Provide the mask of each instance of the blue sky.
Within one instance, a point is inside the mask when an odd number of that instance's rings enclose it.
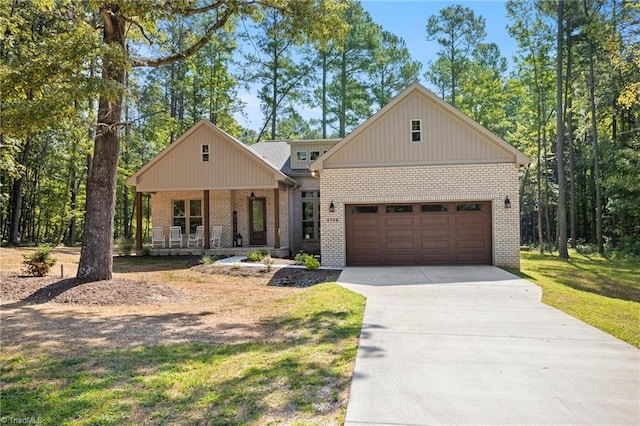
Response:
[[[371,15],[374,21],[382,26],[384,30],[391,32],[404,39],[414,60],[419,60],[423,64],[422,73],[427,70],[428,62],[436,59],[436,53],[439,47],[435,41],[426,42],[426,23],[429,16],[438,14],[441,9],[454,4],[459,4],[472,9],[478,15],[485,17],[487,34],[485,42],[495,42],[499,47],[502,54],[510,63],[517,47],[516,42],[510,37],[507,31],[506,1],[495,0],[453,1],[431,0],[361,0],[362,5]],[[235,116],[242,126],[256,129],[262,125],[263,119],[259,106],[259,102],[254,93],[242,91],[238,94],[246,104],[245,111],[247,117]],[[320,117],[320,112],[312,109],[307,109],[301,112],[305,118]],[[422,75],[421,82],[429,87]]]

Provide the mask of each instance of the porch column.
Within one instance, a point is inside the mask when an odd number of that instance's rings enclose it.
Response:
[[[204,190],[204,230],[205,228],[204,236],[204,249],[206,250],[210,249],[210,194],[210,190]]]
[[[280,249],[280,237],[279,233],[280,229],[279,216],[279,189],[277,186],[274,190],[274,233],[275,231],[274,240],[274,249]]]
[[[135,204],[136,214],[136,251],[142,251],[142,192],[136,192]]]

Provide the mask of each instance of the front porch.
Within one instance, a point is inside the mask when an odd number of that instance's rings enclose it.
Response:
[[[281,247],[277,248],[272,246],[243,246],[239,247],[231,247],[209,248],[196,247],[151,248],[150,254],[154,256],[193,256],[197,255],[202,256],[244,256],[248,253],[261,250],[268,250],[271,257],[278,258],[288,258],[290,255],[289,247]]]

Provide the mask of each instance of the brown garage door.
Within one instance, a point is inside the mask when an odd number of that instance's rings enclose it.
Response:
[[[492,264],[492,255],[491,202],[458,202],[452,203],[346,205],[346,229],[347,265],[417,265],[440,264]]]

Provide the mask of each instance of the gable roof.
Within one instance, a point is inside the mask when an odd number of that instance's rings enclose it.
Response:
[[[355,130],[308,167],[314,172],[329,167],[349,167],[390,165],[395,161],[389,157],[398,157],[401,145],[394,145],[399,137],[409,139],[408,120],[399,124],[392,121],[398,119],[397,114],[404,114],[403,118],[422,118],[415,116],[417,110],[424,112],[426,104],[430,109],[428,114],[438,114],[438,127],[443,122],[451,128],[459,129],[466,139],[459,145],[474,146],[481,146],[483,153],[483,157],[478,158],[479,162],[488,162],[492,161],[511,162],[520,165],[529,164],[529,158],[518,150],[437,96],[419,83],[414,83],[383,108],[359,126]],[[413,144],[409,154],[410,160],[398,161],[398,165],[414,165],[428,163],[425,152],[433,152],[432,144]],[[362,147],[358,141],[372,141],[384,145],[384,153],[373,146]],[[445,149],[450,157],[452,141],[437,140],[441,144],[448,144]],[[442,129],[426,129],[435,132],[442,139]],[[454,158],[445,160],[440,159],[442,163],[454,163]],[[420,108],[416,108],[412,103],[419,104]],[[475,162],[467,157],[466,162]]]
[[[273,187],[280,183],[294,186],[296,182],[243,143],[206,120],[201,120],[126,180],[127,184],[134,185],[141,191],[219,189]],[[200,144],[213,144],[210,148],[210,163],[200,162]],[[217,156],[216,148],[224,155]]]

